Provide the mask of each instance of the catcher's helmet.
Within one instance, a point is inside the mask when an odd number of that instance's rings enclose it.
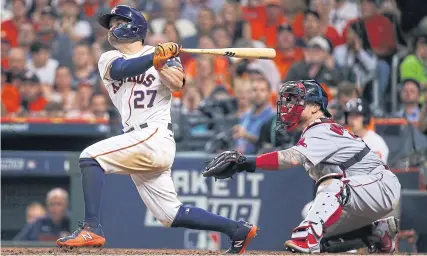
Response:
[[[301,80],[299,81],[289,81],[283,84],[279,92],[279,99],[277,105],[277,125],[280,127],[286,127],[286,131],[291,131],[295,128],[304,109],[305,109],[306,103],[314,103],[319,104],[321,109],[327,117],[331,117],[331,114],[327,111],[328,102],[328,98],[327,94],[318,82],[314,80]]]
[[[355,98],[357,99],[352,99],[347,102],[344,110],[345,120],[346,124],[348,124],[347,118],[350,113],[356,113],[361,115],[364,117],[363,121],[363,125],[365,126],[369,124],[371,117],[371,112],[369,107],[367,103],[363,101],[359,98]]]
[[[110,20],[114,17],[120,17],[130,22],[125,24],[121,24],[112,30],[112,34],[119,40],[144,40],[146,36],[148,26],[146,20],[142,14],[137,9],[124,5],[119,5],[114,7],[109,14],[105,14],[99,17],[99,24],[105,28],[110,30]]]

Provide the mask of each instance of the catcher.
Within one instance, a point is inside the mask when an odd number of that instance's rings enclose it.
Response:
[[[285,242],[285,248],[290,251],[303,253],[330,252],[338,252],[361,248],[367,245],[370,251],[389,253],[394,251],[395,246],[393,237],[397,234],[398,220],[393,217],[383,218],[397,206],[400,196],[400,184],[397,178],[377,155],[366,145],[362,139],[349,132],[332,120],[327,108],[328,102],[326,93],[315,80],[305,80],[301,81],[289,81],[281,86],[277,108],[277,127],[290,131],[301,128],[302,134],[296,145],[286,150],[278,151],[260,155],[255,157],[247,157],[236,151],[227,151],[222,153],[208,164],[203,173],[204,177],[214,177],[220,179],[230,178],[235,173],[245,171],[254,173],[256,169],[271,170],[282,170],[301,165],[305,168],[310,177],[316,181],[317,191],[315,199],[307,216],[292,232],[291,239]]]

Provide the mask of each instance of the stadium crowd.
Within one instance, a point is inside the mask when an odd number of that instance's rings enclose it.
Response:
[[[247,153],[278,146],[284,142],[292,142],[293,136],[274,131],[277,92],[282,82],[288,80],[315,79],[321,83],[330,96],[330,109],[335,115],[335,119],[343,121],[343,111],[348,101],[354,98],[360,98],[369,105],[374,116],[402,116],[420,127],[421,131],[427,133],[427,108],[423,95],[427,90],[427,20],[422,1],[376,0],[215,0],[10,0],[3,1],[1,30],[2,102],[2,117],[46,117],[108,120],[114,108],[100,79],[96,62],[102,53],[112,49],[107,40],[107,31],[97,23],[97,18],[118,4],[130,5],[142,11],[150,24],[146,42],[150,45],[170,41],[179,43],[188,48],[266,47],[276,48],[277,55],[274,60],[249,60],[218,56],[181,54],[180,58],[187,76],[186,86],[173,97],[173,115],[234,118],[237,122],[230,131],[236,148]],[[398,69],[399,111],[390,111],[393,69],[392,62],[393,56],[403,52]],[[212,124],[204,123],[191,127],[191,132],[195,134],[211,130]],[[375,99],[375,89],[380,97]]]

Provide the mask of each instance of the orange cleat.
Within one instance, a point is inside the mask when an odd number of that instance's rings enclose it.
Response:
[[[102,229],[101,225],[94,228],[83,222],[80,222],[78,229],[69,236],[63,237],[57,240],[56,243],[59,247],[103,247],[106,241]]]
[[[225,252],[228,254],[243,254],[245,251],[247,247],[252,240],[257,234],[259,228],[255,225],[251,224],[247,222],[240,221],[239,223],[240,225],[235,235],[235,239],[233,239],[231,247]]]

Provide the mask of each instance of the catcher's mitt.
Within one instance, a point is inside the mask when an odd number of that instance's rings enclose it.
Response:
[[[251,172],[255,171],[255,168],[249,168],[252,166],[247,162],[247,158],[240,153],[236,151],[232,150],[233,151],[227,151],[223,152],[218,156],[209,162],[205,169],[202,173],[204,177],[214,177],[217,179],[224,179],[231,178],[237,172],[241,172],[245,170]]]
[[[158,44],[155,49],[154,53],[153,66],[159,71],[163,68],[168,60],[169,59],[178,56],[182,47],[181,45],[175,43],[169,42],[168,43]]]

